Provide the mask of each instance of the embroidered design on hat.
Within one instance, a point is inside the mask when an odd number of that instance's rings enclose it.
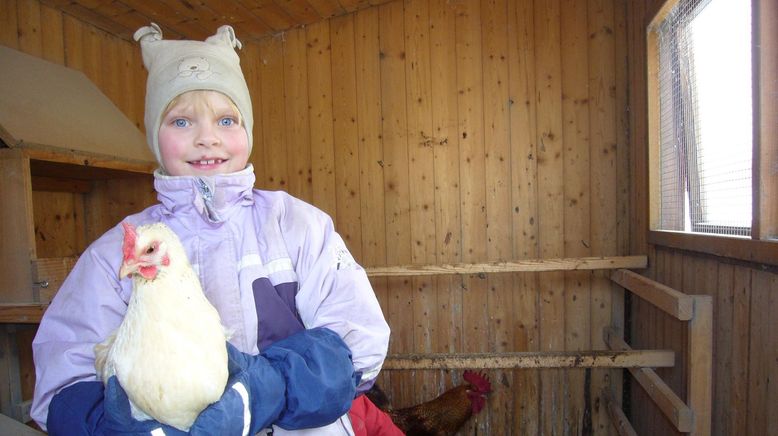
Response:
[[[193,77],[200,80],[206,80],[214,74],[208,61],[208,60],[202,57],[190,57],[182,59],[178,67],[179,72],[177,77]]]

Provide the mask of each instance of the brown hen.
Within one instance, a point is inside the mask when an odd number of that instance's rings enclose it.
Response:
[[[433,400],[413,406],[399,409],[392,408],[386,396],[376,384],[365,395],[378,407],[390,416],[394,424],[409,436],[436,436],[453,435],[463,426],[472,415],[480,412],[486,404],[487,394],[491,392],[491,384],[486,376],[472,371],[465,371],[463,375],[464,383],[445,392]]]

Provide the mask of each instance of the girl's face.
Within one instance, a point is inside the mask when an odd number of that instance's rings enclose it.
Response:
[[[230,173],[242,170],[247,166],[249,151],[247,134],[240,120],[240,115],[232,101],[223,94],[213,91],[192,91],[179,95],[163,115],[158,133],[158,141],[163,167],[170,176],[207,176]]]

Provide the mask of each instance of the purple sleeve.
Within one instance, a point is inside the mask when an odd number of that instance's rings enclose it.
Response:
[[[80,257],[74,268],[64,282],[44,315],[33,343],[33,351],[36,373],[36,383],[31,413],[31,417],[45,430],[49,404],[53,396],[63,388],[77,382],[96,380],[93,345],[104,340],[120,323],[126,311],[125,297],[130,289],[123,289],[118,280],[118,271],[121,260],[121,229],[117,226],[109,231],[89,247]]]
[[[336,332],[350,348],[355,369],[362,373],[362,383],[358,388],[359,393],[369,389],[380,370],[387,353],[390,331],[375,294],[364,270],[352,256],[343,240],[334,228],[332,220],[321,211],[301,202],[291,202],[285,212],[283,222],[289,253],[294,263],[300,286],[296,299],[298,311],[306,328],[325,327]]]

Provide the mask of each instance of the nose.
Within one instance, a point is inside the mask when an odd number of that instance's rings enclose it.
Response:
[[[216,146],[220,144],[220,140],[218,136],[214,127],[207,123],[205,123],[200,125],[197,132],[196,141],[196,146]]]

